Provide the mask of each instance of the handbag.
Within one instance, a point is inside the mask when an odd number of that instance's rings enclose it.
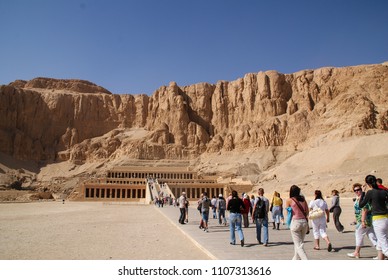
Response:
[[[312,221],[313,220],[320,218],[324,216],[324,211],[320,208],[316,206],[309,212],[309,217]]]

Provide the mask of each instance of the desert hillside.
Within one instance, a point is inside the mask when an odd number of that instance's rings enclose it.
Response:
[[[291,184],[300,184],[308,194],[316,188],[327,190],[336,188],[345,193],[353,182],[362,180],[369,172],[388,180],[388,84],[388,64],[384,63],[340,68],[329,67],[313,70],[305,70],[290,74],[283,74],[273,71],[250,73],[235,81],[219,81],[216,85],[204,83],[186,86],[179,86],[173,82],[156,90],[152,95],[116,95],[101,87],[87,81],[38,78],[28,81],[19,80],[7,85],[0,86],[0,110],[2,114],[0,121],[0,186],[4,192],[16,188],[51,189],[54,195],[67,194],[81,181],[91,176],[101,176],[109,167],[126,164],[137,165],[189,166],[203,174],[217,174],[224,177],[235,176],[251,180],[257,187],[264,186],[268,193],[276,189],[284,194]]]

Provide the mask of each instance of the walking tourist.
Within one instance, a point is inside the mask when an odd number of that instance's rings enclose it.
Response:
[[[185,224],[186,212],[186,203],[187,197],[186,199],[186,194],[187,193],[183,192],[182,193],[178,200],[180,212],[179,223],[181,224]]]
[[[341,214],[342,210],[340,206],[340,202],[339,193],[337,190],[333,190],[332,193],[332,198],[330,212],[334,213],[333,214],[333,218],[335,226],[337,230],[337,231],[342,233],[344,232],[344,228],[339,219],[339,218]]]
[[[290,230],[294,245],[294,253],[293,260],[300,260],[298,259],[306,260],[308,259],[306,253],[304,249],[304,240],[309,228],[307,218],[309,211],[307,203],[304,197],[300,193],[300,188],[294,184],[290,189],[290,197],[286,200],[285,207],[291,207],[292,211],[292,218],[290,228]]]
[[[372,223],[375,234],[377,238],[377,244],[376,248],[378,251],[378,259],[383,260],[384,256],[388,258],[388,207],[387,209],[388,201],[388,192],[379,188],[377,182],[376,177],[372,175],[368,175],[365,179],[366,184],[369,189],[362,197],[359,202],[359,207],[362,208],[370,203],[372,210]]]
[[[201,210],[203,225],[203,230],[206,232],[208,232],[208,223],[210,208],[211,204],[211,200],[207,197],[207,192],[205,192],[204,191],[201,205]]]
[[[216,205],[217,199],[214,195],[211,200],[211,206],[213,215],[213,219],[216,219],[217,217]]]
[[[200,217],[199,229],[204,229],[203,223],[202,212],[202,201],[204,194],[202,193],[199,200],[197,202],[197,210],[199,211]]]
[[[283,201],[280,196],[280,193],[278,193],[278,197],[282,200],[282,204],[280,212],[280,219],[282,224],[285,225],[284,212]]]
[[[362,185],[358,183],[353,184],[353,191],[356,195],[356,199],[354,203],[354,207],[356,223],[355,232],[355,238],[356,244],[355,251],[347,254],[348,257],[353,258],[360,258],[360,252],[364,242],[363,242],[365,235],[367,235],[375,248],[377,245],[377,239],[372,226],[372,221],[371,206],[368,202],[364,207],[360,208],[359,204],[362,194]]]
[[[280,195],[277,191],[275,191],[273,196],[270,208],[270,210],[272,214],[273,224],[273,229],[275,229],[279,230],[281,228],[279,228],[281,220],[282,214],[281,216],[283,204],[282,198],[281,200]],[[276,228],[275,226],[276,223]]]
[[[254,224],[254,222],[255,222],[253,218],[253,209],[255,202],[255,196],[252,194],[250,198],[251,207],[250,208],[250,214]]]
[[[314,241],[314,250],[320,250],[320,237],[326,241],[327,245],[327,249],[330,253],[332,250],[332,245],[326,231],[327,225],[330,220],[330,215],[327,204],[323,198],[320,190],[315,190],[315,199],[309,203],[310,213],[316,210],[319,210],[320,215],[315,217],[311,217],[313,231]]]
[[[264,197],[264,189],[259,187],[258,192],[258,197],[256,198],[254,207],[253,212],[253,218],[255,222],[256,226],[256,237],[259,244],[264,244],[264,246],[268,246],[269,239],[268,232],[268,219],[269,203],[268,199]],[[263,228],[263,241],[261,238],[261,234]]]
[[[241,209],[244,209],[244,205],[243,201],[239,198],[237,192],[233,190],[232,193],[231,198],[228,202],[227,206],[227,210],[230,211],[229,219],[230,227],[230,242],[231,246],[236,244],[235,231],[237,231],[240,240],[240,244],[242,248],[244,245],[244,236],[243,231],[241,227],[242,220]]]
[[[220,225],[223,223],[226,227],[227,222],[226,221],[225,213],[226,209],[226,202],[222,194],[219,194],[216,205],[218,214],[218,220]]]
[[[242,210],[242,215],[244,228],[250,227],[249,226],[249,220],[248,215],[250,211],[251,205],[249,198],[250,197],[246,194],[244,194],[243,199],[244,206],[244,210]]]
[[[189,203],[188,199],[186,199],[185,208],[185,223],[188,223],[189,211]]]

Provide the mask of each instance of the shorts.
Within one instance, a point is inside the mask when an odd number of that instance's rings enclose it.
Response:
[[[207,223],[209,218],[209,212],[207,211],[203,211],[202,214],[202,220]]]

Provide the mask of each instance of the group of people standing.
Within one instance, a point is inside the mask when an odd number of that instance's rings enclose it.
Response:
[[[340,221],[341,210],[339,194],[337,190],[332,190],[332,199],[330,208],[324,199],[320,190],[314,191],[314,199],[308,204],[300,189],[297,185],[290,186],[289,197],[283,202],[279,193],[275,192],[270,202],[264,195],[264,189],[259,187],[257,198],[245,194],[240,198],[235,190],[225,199],[221,194],[216,198],[209,199],[206,192],[202,194],[197,208],[201,215],[199,228],[208,233],[208,223],[210,210],[213,209],[213,218],[218,218],[219,224],[227,225],[227,220],[224,213],[229,210],[229,219],[230,245],[237,244],[236,232],[242,248],[245,243],[243,227],[249,227],[249,213],[256,228],[256,238],[259,244],[268,247],[269,239],[269,219],[268,214],[272,212],[273,230],[279,230],[280,224],[284,224],[283,207],[287,210],[287,222],[294,245],[294,254],[293,259],[308,259],[304,247],[304,240],[309,231],[309,221],[311,221],[314,244],[314,250],[321,250],[320,237],[326,242],[327,251],[331,252],[333,247],[326,230],[332,212],[334,224],[338,232],[344,233],[344,227]],[[355,220],[356,229],[355,234],[356,243],[355,252],[346,254],[352,258],[359,258],[364,236],[368,236],[378,253],[377,259],[383,259],[388,256],[388,191],[382,186],[381,179],[377,179],[372,175],[367,175],[364,186],[357,183],[353,185],[353,190],[356,195],[354,200]],[[181,211],[179,222],[184,224],[184,218],[187,213],[188,202],[184,192],[178,200]]]

